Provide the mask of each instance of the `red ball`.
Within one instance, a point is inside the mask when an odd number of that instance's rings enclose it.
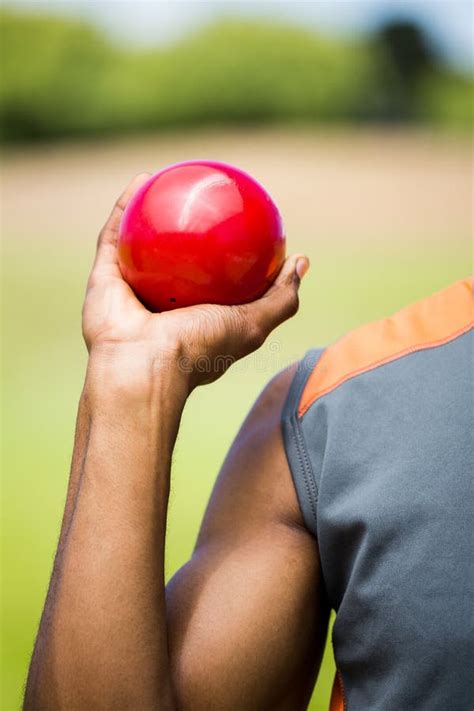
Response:
[[[249,302],[261,296],[276,277],[285,257],[285,241],[281,217],[275,204],[262,186],[248,174],[228,164],[212,161],[190,161],[167,167],[150,178],[131,199],[124,213],[119,230],[118,257],[122,274],[140,300],[152,311],[161,311],[203,303],[238,304]]]

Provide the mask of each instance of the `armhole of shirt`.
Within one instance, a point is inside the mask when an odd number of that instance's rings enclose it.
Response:
[[[282,430],[284,446],[303,518],[307,527],[316,538],[317,532],[317,504],[318,494],[310,457],[306,445],[302,428],[302,422],[298,414],[298,409],[302,394],[307,381],[323,352],[323,349],[314,349],[309,351],[299,363],[288,392],[282,413]]]

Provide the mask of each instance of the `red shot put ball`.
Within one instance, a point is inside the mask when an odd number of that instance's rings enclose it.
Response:
[[[189,161],[167,167],[151,177],[133,196],[124,212],[119,230],[118,257],[122,275],[145,306],[153,311],[163,311],[202,303],[239,304],[251,301],[261,296],[274,280],[283,263],[285,255],[285,239],[280,213],[266,190],[252,177],[236,167],[216,161]]]

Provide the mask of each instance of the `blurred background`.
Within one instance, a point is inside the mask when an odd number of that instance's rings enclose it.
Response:
[[[19,709],[26,671],[52,565],[65,495],[76,409],[87,359],[80,335],[81,301],[98,231],[115,198],[133,174],[189,158],[214,158],[236,163],[265,184],[283,212],[290,251],[306,251],[313,265],[302,287],[300,313],[278,330],[260,352],[233,367],[222,381],[193,393],[185,414],[175,456],[167,551],[168,577],[188,559],[215,474],[242,419],[261,388],[275,372],[314,346],[327,344],[357,325],[386,315],[471,273],[472,206],[473,7],[470,2],[445,1],[259,2],[8,2],[0,9],[1,33],[0,115],[3,161],[1,193],[3,346],[2,710]],[[329,644],[311,706],[312,711],[327,709],[334,668]],[[216,407],[225,402],[224,416],[215,417]]]

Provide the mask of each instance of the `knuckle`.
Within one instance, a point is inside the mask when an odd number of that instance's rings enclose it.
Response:
[[[118,210],[121,212],[124,210],[128,202],[129,196],[127,192],[126,192],[119,196],[114,205],[114,210]]]
[[[254,350],[260,346],[264,340],[264,334],[263,329],[256,317],[246,305],[236,305],[232,310],[233,325],[232,329],[235,334],[237,339],[249,349]]]
[[[299,306],[299,298],[298,293],[293,287],[288,299],[288,312],[290,316],[294,315],[298,312]]]
[[[96,245],[98,250],[100,248],[104,241],[105,231],[105,227],[103,227],[99,232],[97,240],[97,244]]]
[[[266,334],[264,329],[260,323],[254,320],[249,325],[246,339],[252,349],[257,349],[262,345],[266,338]]]
[[[294,270],[290,269],[285,265],[284,272],[283,270],[278,281],[278,286],[283,289],[292,288],[294,284]]]
[[[295,279],[295,274],[293,270],[291,270],[286,274],[285,281],[285,286],[288,287],[292,288],[294,287]]]

